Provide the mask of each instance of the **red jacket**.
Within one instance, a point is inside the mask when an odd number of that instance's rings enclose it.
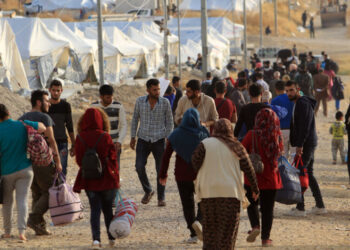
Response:
[[[278,170],[278,164],[276,160],[275,162],[275,166],[272,166],[270,162],[264,153],[264,149],[259,146],[261,145],[258,145],[258,152],[261,157],[264,167],[263,173],[255,175],[257,176],[258,184],[259,189],[264,190],[273,190],[280,189],[283,187],[279,171]],[[252,150],[252,132],[250,129],[246,135],[242,142],[243,145],[246,149],[249,154]],[[248,180],[245,175],[245,183],[246,185],[250,185]],[[257,145],[254,146],[257,147]]]
[[[75,147],[76,161],[80,168],[77,175],[73,189],[75,192],[79,192],[83,189],[91,191],[101,191],[119,188],[119,173],[117,163],[117,156],[115,147],[110,135],[106,132],[98,144],[96,149],[104,169],[104,173],[102,178],[93,180],[85,180],[82,176],[81,169],[82,159],[87,148],[83,142],[77,137],[76,140]],[[103,132],[103,121],[100,112],[96,109],[90,108],[84,113],[81,125],[82,126],[80,135],[84,141],[89,147],[93,147],[97,141],[99,137]]]

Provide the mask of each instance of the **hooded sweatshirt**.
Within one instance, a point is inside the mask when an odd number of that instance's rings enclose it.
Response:
[[[290,130],[290,141],[292,146],[294,147],[317,146],[317,137],[315,124],[314,109],[316,104],[316,100],[307,96],[303,96],[298,99],[294,107]]]
[[[98,110],[94,108],[88,108],[83,116],[83,120],[81,124],[81,131],[80,136],[84,142],[77,136],[75,145],[76,161],[80,168],[77,175],[73,190],[78,193],[83,189],[91,191],[101,191],[119,188],[119,175],[117,163],[117,156],[115,147],[111,137],[108,133],[104,134],[96,147],[96,152],[97,152],[103,167],[103,175],[101,179],[87,180],[83,178],[81,169],[82,163],[82,159],[87,148],[87,147],[92,148],[94,147],[100,135],[104,133],[102,116]]]

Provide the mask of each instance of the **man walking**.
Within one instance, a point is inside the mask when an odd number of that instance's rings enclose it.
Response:
[[[316,214],[323,214],[327,212],[324,205],[320,189],[316,179],[313,173],[314,154],[317,144],[317,137],[315,123],[314,110],[316,102],[315,100],[307,96],[303,96],[301,97],[299,92],[300,88],[296,82],[290,81],[286,85],[286,92],[289,99],[295,103],[293,113],[290,130],[290,142],[292,146],[296,147],[296,155],[302,157],[302,161],[307,171],[309,179],[309,185],[316,202],[316,207],[313,207],[311,211]],[[305,210],[304,195],[302,202],[298,203],[296,209],[292,210],[290,215],[297,216],[305,216],[306,214]]]
[[[313,83],[311,74],[307,71],[307,67],[305,64],[301,64],[300,66],[299,64],[299,70],[295,77],[295,81],[298,85],[305,96],[307,96],[312,97],[312,93]]]
[[[49,95],[46,91],[40,90],[34,90],[31,95],[31,100],[32,110],[19,118],[19,120],[26,120],[38,122],[42,122],[46,126],[46,130],[44,134],[49,145],[53,152],[54,162],[48,166],[43,167],[32,165],[34,176],[31,188],[32,194],[32,211],[29,215],[27,225],[35,231],[36,235],[48,235],[52,234],[46,229],[46,223],[43,216],[48,209],[49,192],[48,191],[52,185],[56,172],[61,172],[62,168],[58,150],[53,131],[54,122],[48,114],[50,104],[49,99]]]
[[[130,146],[134,151],[136,143],[136,136],[138,137],[136,149],[136,170],[145,194],[141,201],[144,204],[148,204],[154,194],[154,193],[148,179],[145,168],[149,154],[152,152],[155,159],[157,175],[157,184],[158,206],[165,206],[165,187],[160,184],[159,179],[159,172],[162,158],[165,148],[165,139],[169,136],[173,129],[173,119],[171,107],[168,100],[160,96],[160,82],[156,79],[149,79],[146,84],[148,95],[140,97],[136,100],[132,121]]]
[[[307,15],[306,9],[302,14],[302,18],[303,28],[305,28],[306,27]]]
[[[183,96],[182,89],[180,83],[180,79],[181,81],[180,77],[176,76],[175,75],[172,79],[172,83],[174,88],[175,88],[176,92],[175,94],[175,98],[172,109],[173,113],[174,115],[178,104],[178,102],[181,98]]]
[[[313,88],[316,101],[315,114],[316,116],[318,111],[321,102],[322,102],[323,108],[323,113],[326,118],[327,116],[327,104],[329,96],[328,92],[330,83],[330,79],[328,75],[324,74],[322,69],[320,69],[317,74],[313,75]]]
[[[175,113],[175,123],[180,125],[183,115],[187,109],[192,108],[196,108],[200,114],[200,120],[203,126],[208,128],[213,125],[218,118],[218,114],[216,108],[214,100],[210,97],[200,92],[200,82],[197,80],[190,80],[186,85],[186,96],[183,96],[179,101],[178,106]]]
[[[287,110],[287,114],[284,118],[280,119],[280,126],[283,138],[284,152],[284,157],[289,160],[290,156],[290,151],[295,151],[295,149],[293,150],[290,145],[290,139],[289,141],[290,133],[290,125],[292,117],[294,104],[292,101],[290,101],[286,93],[285,92],[285,83],[282,81],[278,81],[275,86],[277,97],[273,98],[271,102],[271,106],[272,105],[283,107]]]
[[[310,27],[309,25],[310,33],[310,38],[315,38],[315,34],[314,23],[314,17],[311,17],[310,20]]]
[[[50,101],[49,113],[48,113],[54,122],[55,126],[53,127],[54,131],[55,140],[57,144],[58,149],[62,166],[62,171],[65,176],[67,175],[68,151],[68,142],[67,138],[66,129],[67,129],[71,143],[71,147],[69,151],[71,156],[74,157],[74,149],[75,139],[73,126],[72,115],[71,107],[69,103],[61,98],[61,96],[63,89],[62,83],[58,80],[53,80],[50,85],[49,91],[51,96]]]
[[[110,134],[113,142],[116,148],[117,156],[118,169],[120,170],[120,159],[122,147],[123,140],[125,139],[127,132],[127,124],[125,112],[124,108],[122,104],[118,102],[113,100],[114,90],[112,86],[104,84],[100,87],[99,91],[100,97],[100,101],[97,101],[91,104],[92,107],[100,108],[105,111],[109,118],[110,125],[111,131],[110,129]]]

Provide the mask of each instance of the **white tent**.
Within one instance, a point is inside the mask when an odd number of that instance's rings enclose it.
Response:
[[[66,68],[68,63],[69,55],[69,43],[65,40],[61,39],[47,29],[40,19],[36,18],[14,18],[10,19],[7,19],[16,37],[16,41],[21,55],[29,83],[31,89],[43,88],[46,87],[48,81],[55,68]]]
[[[234,11],[243,11],[243,1],[246,1],[246,6],[247,10],[252,10],[257,9],[258,4],[260,0],[219,0],[221,1],[215,0],[207,0],[207,9],[210,10],[217,10],[219,9],[228,11],[232,11],[232,7]],[[183,0],[179,7],[180,11],[183,10],[195,10],[197,11],[201,10],[201,1],[197,0]]]
[[[23,88],[29,89],[29,86],[20,54],[16,43],[16,39],[14,34],[10,26],[6,20],[0,18],[0,62],[1,60],[0,69],[0,85],[7,87],[11,90],[16,91]]]
[[[88,71],[90,67],[93,63],[94,58],[93,57],[95,52],[94,47],[72,32],[60,19],[54,18],[47,18],[45,19],[41,19],[48,29],[69,42],[70,47],[73,51],[72,50],[70,54],[76,53],[77,57],[73,55],[70,59],[68,65],[65,76],[65,78],[79,83],[83,81],[86,77]]]

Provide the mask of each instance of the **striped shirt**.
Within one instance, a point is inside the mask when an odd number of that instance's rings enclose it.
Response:
[[[121,145],[126,136],[127,132],[127,124],[125,112],[123,105],[121,103],[114,101],[109,105],[107,106],[103,106],[100,101],[93,102],[90,106],[103,109],[107,114],[109,118],[111,130],[110,129],[110,134],[114,143],[119,142]]]
[[[174,126],[172,112],[170,104],[168,100],[162,97],[159,97],[157,102],[152,110],[148,100],[148,96],[143,96],[138,98],[137,98],[135,106],[132,120],[131,131],[131,137],[135,138],[137,133],[138,138],[142,139],[148,142],[155,142],[161,139],[168,137],[172,131]],[[140,122],[139,129],[138,127],[139,121]]]

